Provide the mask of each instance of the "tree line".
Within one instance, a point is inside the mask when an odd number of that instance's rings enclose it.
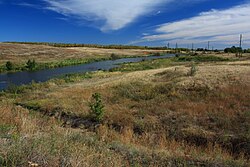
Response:
[[[27,44],[40,45],[44,45],[56,47],[85,47],[109,49],[140,49],[159,50],[174,50],[179,52],[182,51],[190,52],[191,50],[192,49],[184,48],[170,48],[166,46],[160,46],[156,47],[144,46],[126,45],[108,45],[90,44],[86,44],[68,43],[59,43],[41,42],[6,42],[4,43],[22,44]],[[224,51],[226,53],[250,53],[250,48],[248,49],[244,49],[244,51],[241,47],[237,47],[233,46],[230,48],[225,48]],[[212,51],[207,49],[201,48],[196,48],[198,49],[194,49],[194,51]],[[220,50],[215,49],[214,52],[218,52]]]
[[[56,47],[89,47],[109,49],[142,49],[159,50],[165,50],[170,48],[165,47],[167,46],[161,47],[154,47],[144,46],[126,45],[106,45],[90,44],[86,44],[68,43],[59,43],[41,42],[5,42],[5,43],[22,44],[27,44],[40,45],[44,45]]]
[[[156,47],[150,46],[145,46],[127,45],[108,45],[90,44],[86,44],[68,43],[59,43],[41,42],[6,42],[4,43],[22,44],[42,45],[44,45],[56,47],[88,47],[95,48],[112,49],[141,49],[158,50],[165,50],[182,51],[191,51],[191,49],[187,48],[173,48],[165,46],[154,46]]]
[[[224,51],[226,53],[250,53],[250,48],[248,49],[242,49],[241,47],[237,47],[233,46],[230,48],[225,48]]]

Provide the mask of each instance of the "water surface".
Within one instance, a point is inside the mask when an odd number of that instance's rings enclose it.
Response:
[[[61,75],[76,73],[83,72],[88,72],[100,70],[108,70],[119,66],[124,63],[135,62],[139,62],[145,60],[160,59],[165,58],[172,57],[175,55],[173,54],[165,54],[167,55],[159,56],[138,57],[134,58],[123,58],[115,60],[110,60],[102,61],[86,64],[62,67],[50,69],[35,71],[25,71],[21,72],[9,73],[0,74],[0,90],[3,90],[7,88],[11,84],[19,85],[28,84],[32,82],[32,81],[39,82],[44,82]]]

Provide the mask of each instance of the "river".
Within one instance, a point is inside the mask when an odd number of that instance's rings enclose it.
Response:
[[[17,85],[29,84],[33,81],[38,82],[44,82],[56,77],[63,75],[68,74],[83,72],[88,72],[100,70],[109,70],[116,67],[124,63],[134,62],[138,62],[146,60],[159,59],[167,58],[175,56],[174,54],[165,54],[167,55],[157,56],[138,57],[134,58],[123,58],[115,60],[108,60],[90,63],[89,64],[85,64],[70,66],[61,67],[57,68],[41,70],[37,71],[27,71],[11,73],[4,73],[0,74],[0,90],[4,90],[4,89],[8,88],[8,86],[12,84]]]

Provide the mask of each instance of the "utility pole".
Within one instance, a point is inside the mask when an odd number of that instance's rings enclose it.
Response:
[[[176,52],[177,54],[178,44],[178,43],[176,43]]]
[[[169,50],[170,47],[170,43],[167,44]]]
[[[240,49],[242,46],[242,34],[240,34]]]
[[[239,48],[240,46],[239,50],[240,48],[239,53],[240,51],[239,56],[240,58],[242,55],[242,37],[243,37],[241,33],[240,36],[240,43]]]
[[[192,54],[194,50],[194,44],[192,42]]]
[[[210,48],[210,41],[208,41],[208,52]]]

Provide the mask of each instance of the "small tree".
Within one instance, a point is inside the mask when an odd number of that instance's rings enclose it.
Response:
[[[26,68],[28,68],[28,70],[34,70],[36,66],[36,64],[35,60],[32,60],[32,61],[29,59],[26,64]]]
[[[6,67],[7,71],[9,71],[13,70],[13,64],[9,61],[6,62]]]
[[[89,106],[90,106],[91,114],[92,118],[96,121],[100,122],[103,118],[104,114],[104,106],[102,102],[101,95],[98,93],[94,93],[92,96],[92,100]]]

